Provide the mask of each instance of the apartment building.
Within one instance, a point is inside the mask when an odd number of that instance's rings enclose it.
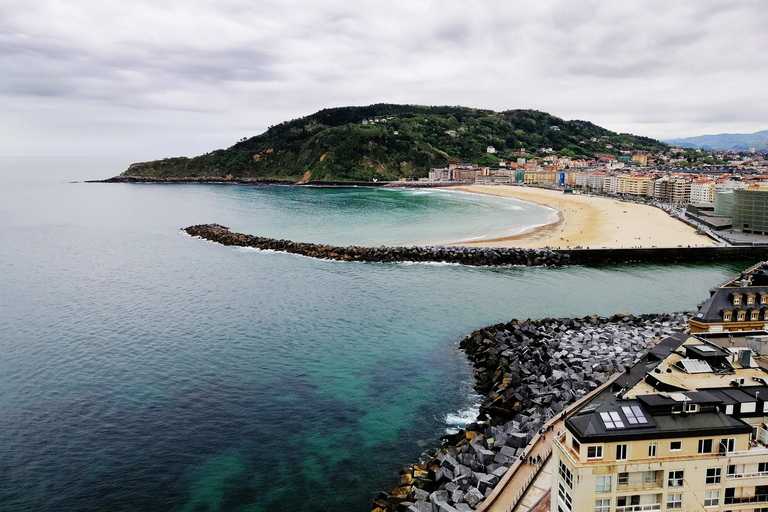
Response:
[[[761,262],[746,270],[738,276],[710,289],[710,297],[702,303],[697,312],[689,321],[691,333],[746,331],[768,329],[768,262]]]
[[[626,195],[641,196],[646,196],[650,195],[649,192],[652,182],[652,178],[648,176],[643,176],[623,175],[619,177],[617,189],[617,193]]]
[[[665,176],[654,181],[654,191],[653,196],[658,199],[669,202],[678,203],[684,203],[689,202],[691,182],[683,178],[672,178]]]
[[[690,203],[698,204],[703,203],[714,203],[715,183],[710,181],[695,181],[690,184]]]
[[[573,512],[734,511],[763,511],[768,509],[768,431],[763,420],[768,411],[767,363],[755,356],[743,340],[749,336],[768,346],[768,331],[731,333],[676,334],[663,340],[641,360],[591,399],[570,413],[565,422],[565,431],[556,437],[553,452],[555,467],[551,491],[552,512]]]

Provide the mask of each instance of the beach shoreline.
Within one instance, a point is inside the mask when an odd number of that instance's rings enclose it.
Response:
[[[531,228],[521,233],[511,236],[464,241],[454,241],[444,244],[472,247],[567,248],[601,248],[704,247],[713,246],[717,243],[705,235],[697,234],[695,229],[658,208],[642,204],[621,201],[617,199],[583,194],[566,194],[558,190],[522,186],[486,185],[461,185],[449,189],[459,192],[517,199],[554,209],[558,212],[558,218],[554,222]]]

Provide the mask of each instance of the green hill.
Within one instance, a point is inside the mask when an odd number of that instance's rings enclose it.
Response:
[[[568,156],[591,156],[595,153],[616,153],[620,146],[651,151],[663,150],[665,145],[653,139],[611,132],[586,121],[567,121],[535,110],[514,110],[499,112],[462,107],[378,104],[362,107],[346,107],[325,109],[308,116],[272,126],[264,133],[238,142],[233,146],[192,158],[183,157],[133,164],[119,177],[174,178],[192,178],[211,177],[329,181],[364,181],[372,179],[391,180],[403,177],[425,177],[431,167],[445,167],[451,160],[491,165],[502,159],[513,158],[512,153],[524,147],[529,154],[546,147]],[[485,152],[489,145],[497,149],[495,156]],[[614,146],[612,150],[605,147],[606,142]]]

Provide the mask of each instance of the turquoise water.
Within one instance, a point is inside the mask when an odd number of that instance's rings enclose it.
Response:
[[[338,511],[366,510],[377,491],[396,485],[398,468],[417,460],[473,401],[471,372],[456,343],[473,329],[513,318],[667,311],[691,308],[707,296],[707,289],[746,265],[586,268],[468,268],[450,265],[344,263],[220,246],[180,234],[179,227],[214,221],[254,234],[344,245],[445,241],[508,232],[541,222],[551,214],[547,209],[499,199],[437,192],[190,185],[81,184],[68,181],[111,176],[120,170],[96,161],[0,161],[0,449],[0,510]]]

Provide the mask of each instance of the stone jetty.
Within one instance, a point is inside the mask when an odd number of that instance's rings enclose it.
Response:
[[[392,263],[393,262],[435,262],[452,263],[473,266],[498,266],[515,265],[538,266],[560,266],[568,264],[570,257],[547,249],[492,248],[474,248],[437,246],[421,247],[417,246],[407,247],[371,247],[349,246],[344,247],[300,242],[262,237],[232,232],[227,227],[216,224],[206,224],[187,227],[183,230],[188,234],[228,246],[238,246],[298,254],[314,258],[347,261]]]
[[[382,492],[373,503],[372,510],[376,512],[466,512],[476,509],[491,492],[510,466],[524,453],[527,445],[548,419],[561,413],[565,407],[598,387],[615,373],[623,371],[644,356],[657,341],[687,327],[687,315],[683,313],[653,315],[617,315],[610,317],[591,316],[575,319],[514,320],[475,331],[459,343],[473,364],[477,391],[483,398],[477,422],[469,424],[457,433],[443,436],[443,447],[437,452],[429,453],[426,461],[400,470],[400,485],[390,492]]]

